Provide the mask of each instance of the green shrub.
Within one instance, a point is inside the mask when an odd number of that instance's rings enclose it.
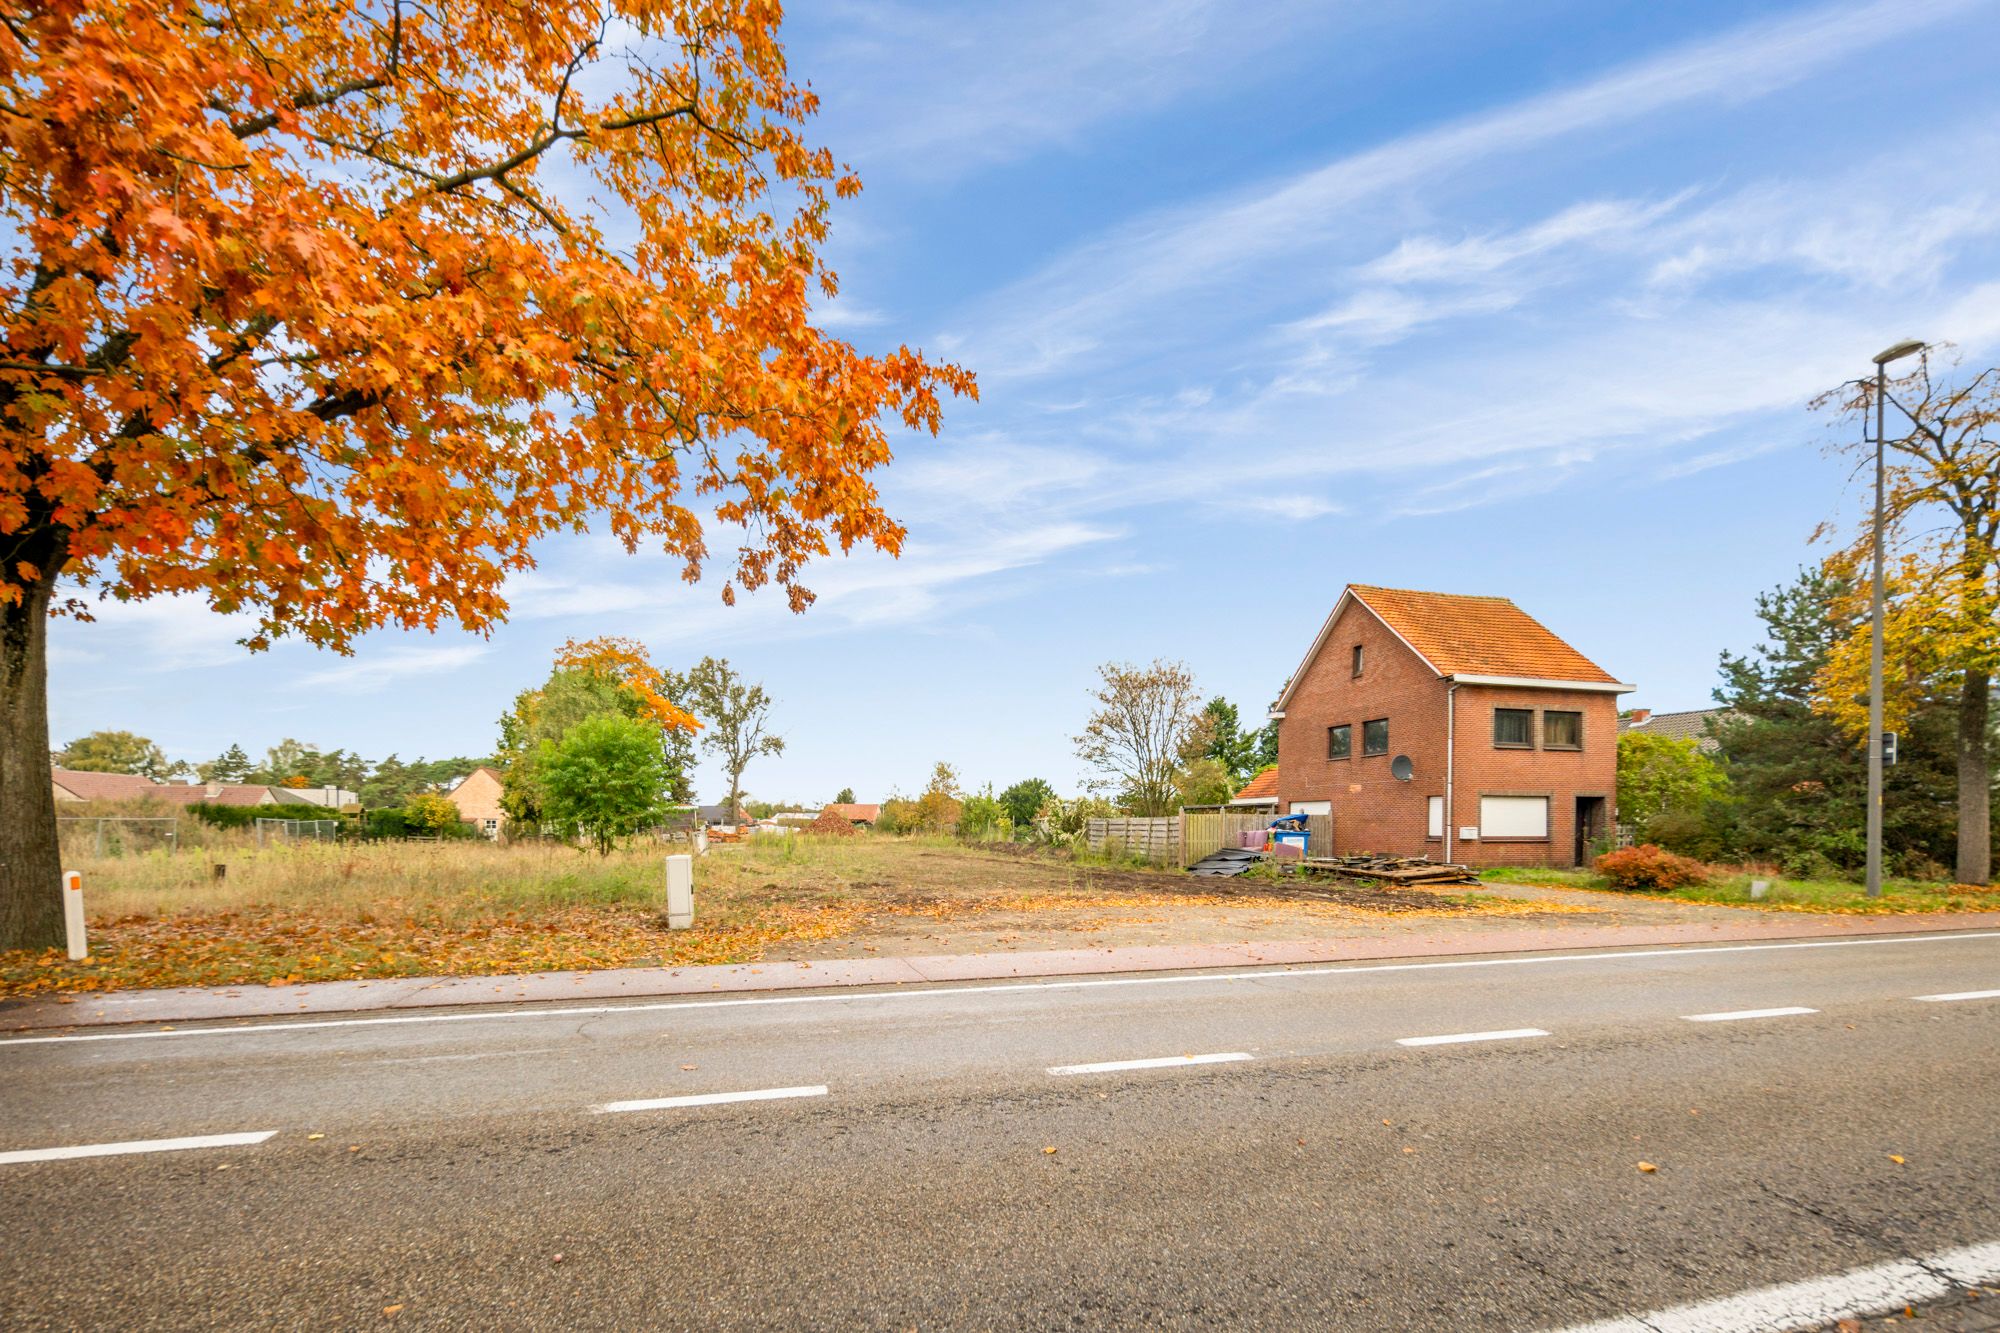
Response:
[[[1607,853],[1596,860],[1594,868],[1617,888],[1667,890],[1706,883],[1709,877],[1708,868],[1701,862],[1677,855],[1653,844],[1643,844]]]

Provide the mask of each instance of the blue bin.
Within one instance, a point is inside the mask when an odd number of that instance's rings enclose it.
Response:
[[[1308,831],[1273,830],[1271,837],[1274,848],[1278,846],[1292,846],[1297,848],[1297,855],[1302,858],[1307,855],[1309,836]]]

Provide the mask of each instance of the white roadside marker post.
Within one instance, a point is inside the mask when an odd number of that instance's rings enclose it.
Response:
[[[82,895],[82,877],[80,872],[70,871],[63,874],[64,885],[63,896],[68,958],[73,961],[85,960],[88,953]]]
[[[1761,900],[1765,898],[1769,888],[1768,880],[1752,880],[1750,886],[1750,899],[1755,900]]]
[[[668,924],[670,929],[691,929],[694,917],[693,882],[693,858],[686,853],[666,856],[666,888]]]
[[[708,849],[708,832],[705,825],[696,828],[692,835],[692,844],[695,856],[705,856]]]

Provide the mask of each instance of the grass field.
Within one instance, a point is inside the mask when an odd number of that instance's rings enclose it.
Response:
[[[1330,901],[1289,901],[1277,885],[1232,893],[1174,871],[1103,863],[1046,850],[969,847],[944,838],[774,836],[714,849],[697,864],[697,928],[670,932],[663,918],[663,846],[619,851],[607,857],[547,844],[502,845],[473,841],[255,846],[254,838],[210,836],[203,847],[68,862],[84,875],[93,954],[77,964],[57,952],[0,954],[0,994],[187,984],[285,984],[313,980],[757,961],[775,946],[917,934],[942,922],[978,921],[1003,941],[1024,931],[1093,933],[1109,922],[1158,922],[1195,907],[1307,924],[1338,917],[1528,913],[1543,909],[1494,896],[1355,888]]]
[[[1492,882],[1597,890],[1664,901],[1714,904],[1764,910],[1831,913],[1886,914],[2000,910],[2000,888],[1895,879],[1885,881],[1881,899],[1867,899],[1861,884],[1852,881],[1787,879],[1767,869],[1719,867],[1710,883],[1667,891],[1645,892],[1615,889],[1601,876],[1591,871],[1497,869],[1483,872],[1482,879]],[[1751,899],[1752,880],[1765,880],[1769,886],[1764,900]]]

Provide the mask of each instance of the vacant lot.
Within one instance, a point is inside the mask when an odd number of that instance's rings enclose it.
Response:
[[[941,839],[799,837],[715,848],[697,864],[697,929],[669,932],[663,917],[663,849],[623,851],[608,857],[540,844],[505,847],[479,842],[278,845],[259,849],[248,838],[187,850],[73,862],[85,874],[93,956],[72,964],[59,952],[0,955],[0,994],[182,984],[283,984],[311,980],[691,964],[911,952],[1309,937],[1338,934],[1343,922],[1575,913],[1591,908],[1525,902],[1480,892],[1321,886],[1305,899],[1272,882],[1195,880],[1178,872],[1080,862],[1063,852],[968,847]]]

